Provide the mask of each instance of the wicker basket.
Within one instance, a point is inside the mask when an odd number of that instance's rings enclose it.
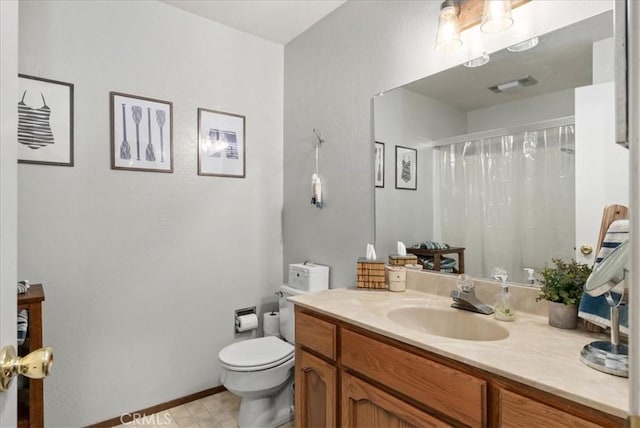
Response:
[[[407,256],[393,255],[389,255],[389,264],[392,266],[403,266],[409,264],[411,265],[418,264],[418,259],[416,255],[410,254],[405,255]]]
[[[384,261],[374,260],[368,260],[365,258],[359,258],[357,264],[357,288],[378,289],[386,289],[385,280],[385,265]]]

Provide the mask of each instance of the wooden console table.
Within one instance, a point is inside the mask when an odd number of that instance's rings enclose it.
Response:
[[[407,253],[413,254],[417,256],[432,256],[434,260],[434,264],[433,271],[440,271],[441,259],[441,255],[452,254],[457,254],[458,260],[458,264],[457,268],[458,269],[454,268],[454,273],[460,274],[464,273],[464,247],[452,247],[444,249],[430,249],[408,248],[406,249]]]
[[[43,346],[42,333],[42,303],[45,299],[42,284],[32,284],[27,293],[17,295],[17,310],[28,309],[28,327],[27,338],[22,346],[20,346],[18,351],[21,356],[25,355]],[[24,396],[19,390],[18,401],[18,427],[40,428],[44,427],[43,384],[43,379],[28,379],[28,388],[25,388]]]

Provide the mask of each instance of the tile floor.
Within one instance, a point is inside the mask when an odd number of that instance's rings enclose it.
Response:
[[[119,425],[118,428],[144,427],[149,428],[238,428],[237,422],[240,398],[226,391],[213,395],[154,414],[145,416],[127,424]],[[277,428],[293,428],[296,424],[292,421]]]

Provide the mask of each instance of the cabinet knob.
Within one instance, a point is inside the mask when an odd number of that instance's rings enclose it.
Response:
[[[41,379],[45,377],[50,373],[53,363],[53,350],[49,347],[40,348],[23,357],[18,357],[14,346],[8,345],[0,349],[0,392],[7,390],[10,387],[14,377],[21,375],[35,379]]]

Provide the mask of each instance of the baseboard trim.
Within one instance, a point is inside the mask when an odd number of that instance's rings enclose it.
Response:
[[[153,414],[193,401],[212,395],[225,391],[227,389],[222,385],[220,385],[215,387],[191,394],[140,410],[124,413],[122,416],[116,417],[87,426],[87,428],[109,428],[123,424],[132,422],[134,419]]]

